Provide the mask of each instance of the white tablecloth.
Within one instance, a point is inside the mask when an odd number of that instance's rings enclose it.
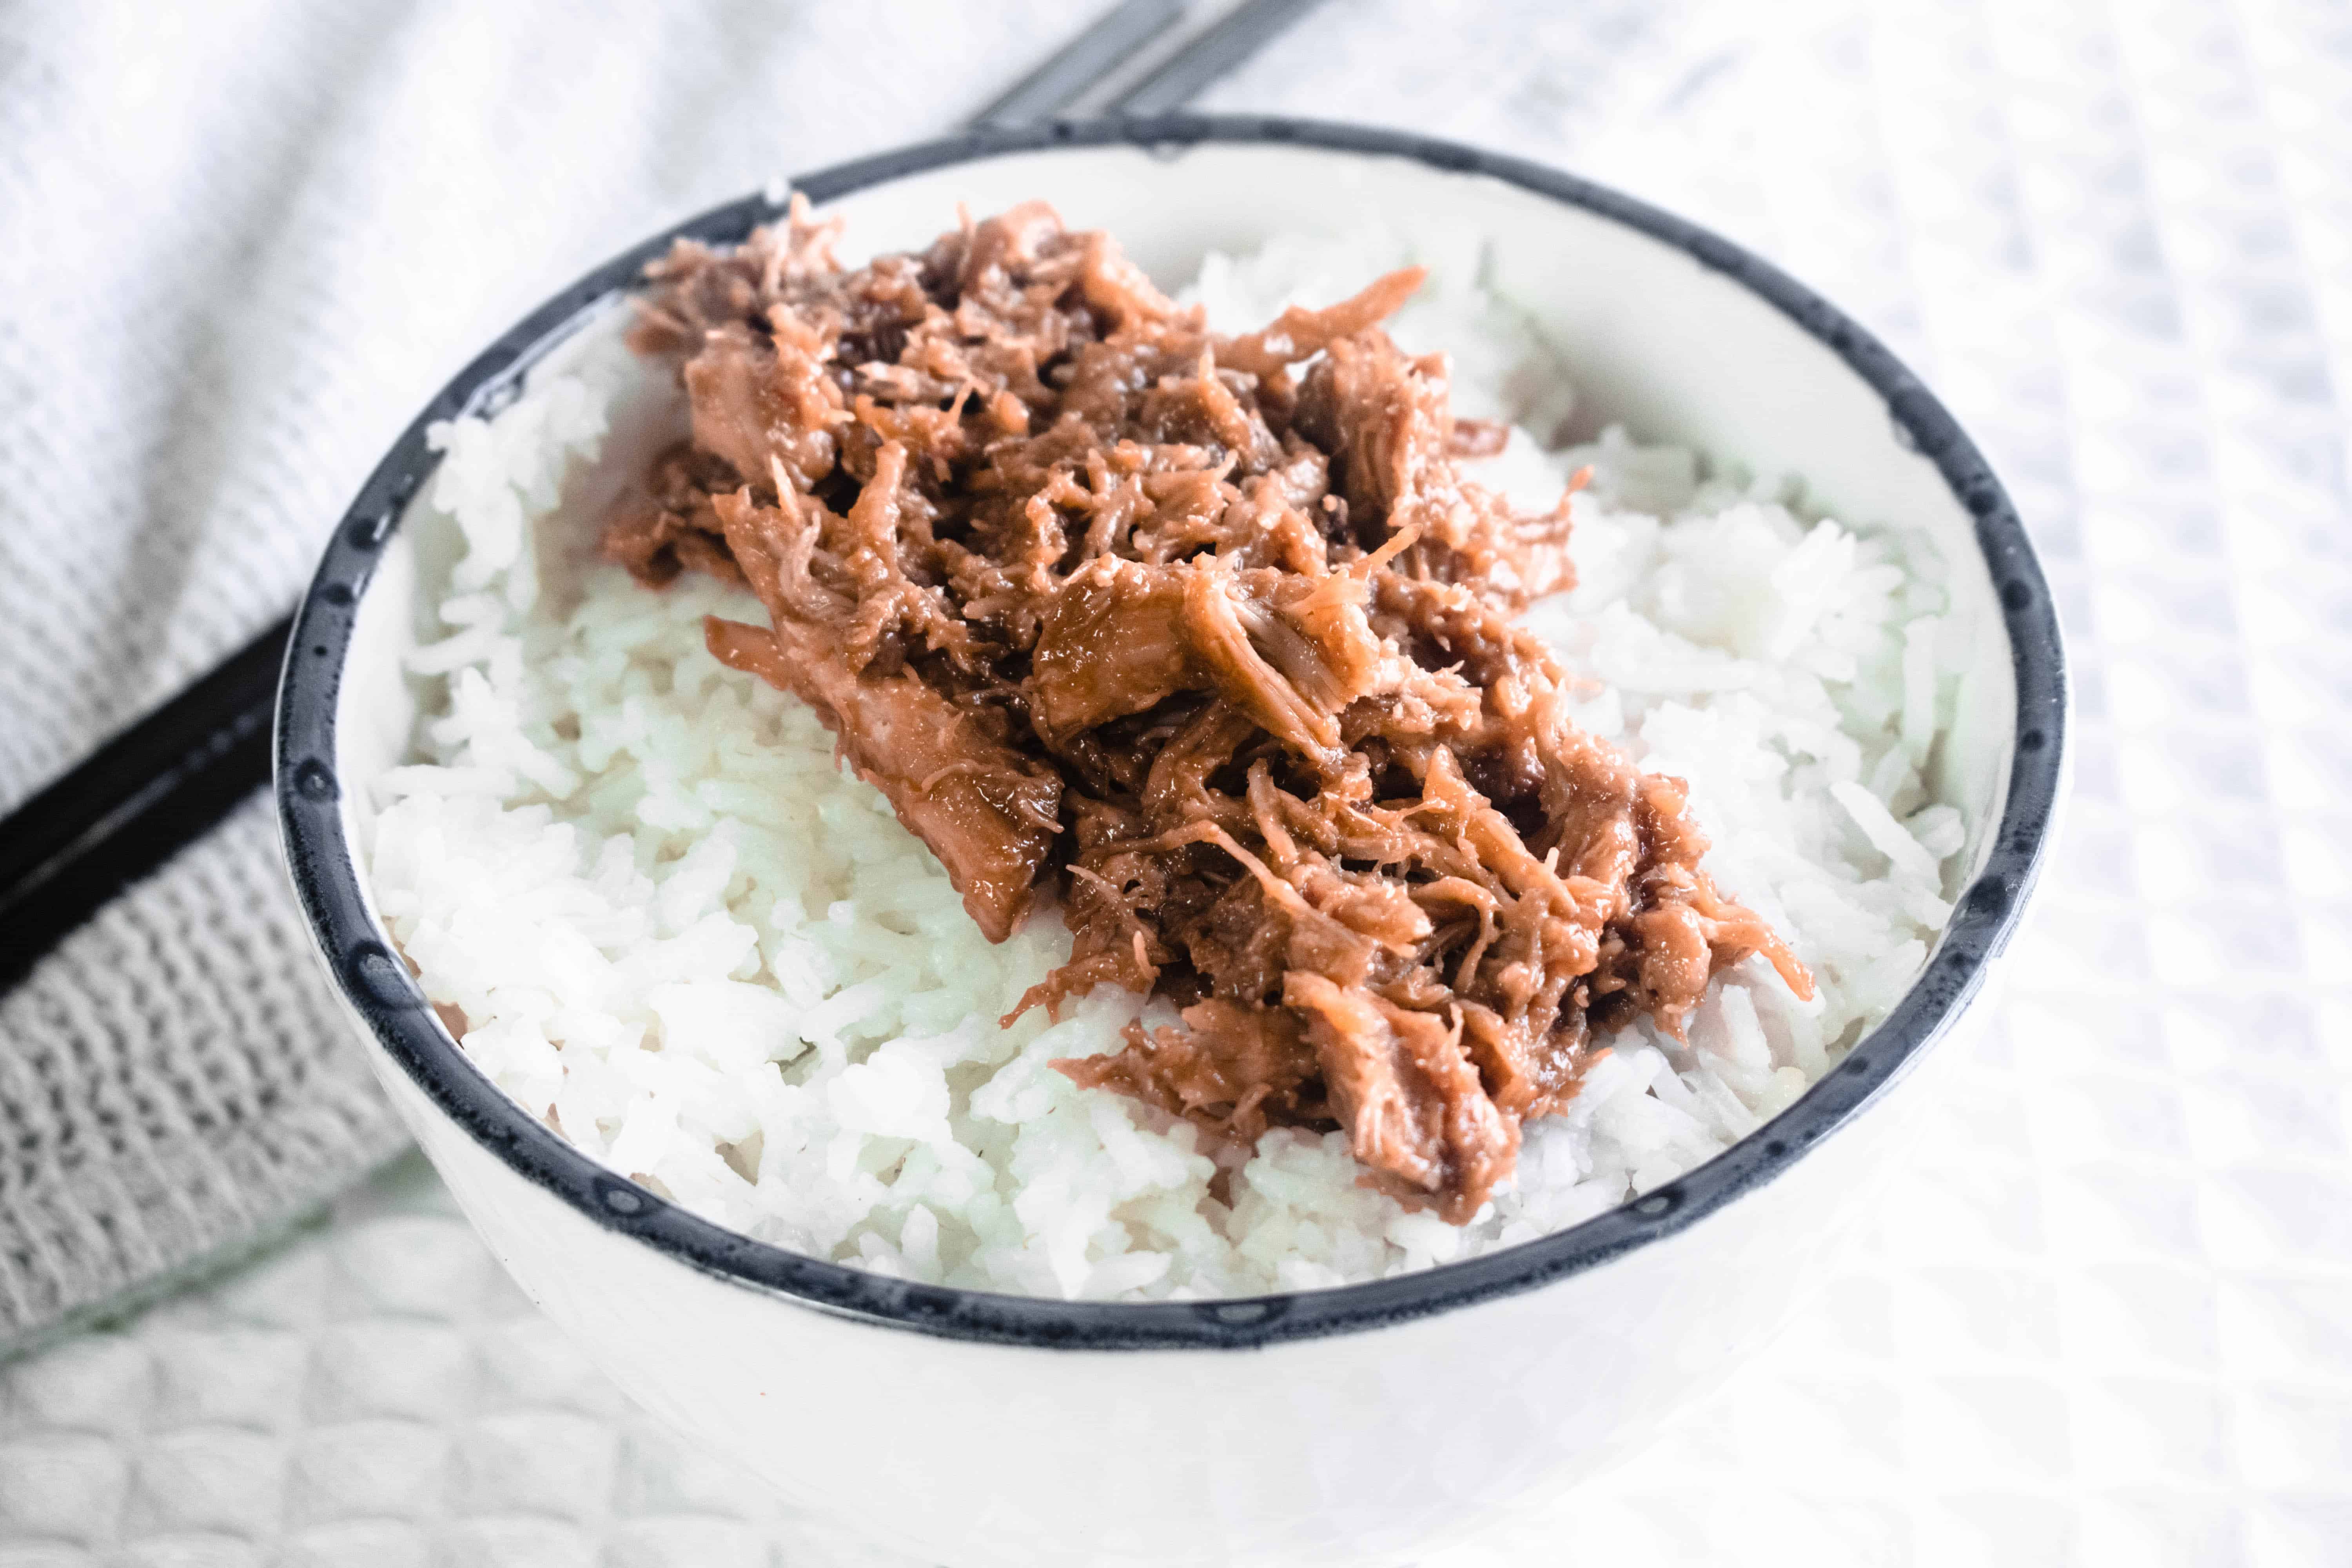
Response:
[[[1935,1121],[1861,1259],[1779,1350],[1623,1470],[1437,1560],[1450,1568],[1522,1563],[2219,1565],[2352,1563],[2352,8],[2314,0],[1939,0],[1446,5],[1342,0],[1213,92],[1208,105],[1381,120],[1529,153],[1622,185],[1752,244],[1860,315],[1928,377],[1995,458],[2033,529],[2069,623],[2077,686],[2077,790],[2062,854],[1989,1046],[1934,1067]],[[370,458],[466,349],[592,256],[762,176],[945,128],[1089,9],[1036,0],[1000,25],[964,6],[619,8],[592,25],[491,7],[381,5],[187,17],[94,5],[0,21],[0,617],[83,605],[42,645],[47,683],[10,668],[0,793],[21,793],[80,742],[268,617]],[[380,1176],[266,1262],[0,1371],[0,1565],[410,1563],[816,1564],[872,1560],[652,1431],[519,1300],[421,1167]],[[56,405],[10,378],[39,331],[85,332],[98,360]],[[842,68],[890,29],[918,41],[913,60],[870,76]],[[156,226],[141,266],[99,242],[129,215]],[[60,554],[15,520],[57,516]],[[136,669],[120,692],[87,671]]]

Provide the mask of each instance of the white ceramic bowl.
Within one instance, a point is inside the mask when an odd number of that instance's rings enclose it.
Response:
[[[625,290],[676,234],[730,242],[780,211],[766,196],[734,203],[654,238],[557,296],[461,374],[390,452],[336,533],[299,621],[278,711],[278,793],[293,879],[360,1042],[443,1177],[514,1278],[617,1384],[683,1432],[874,1537],[953,1564],[1393,1563],[1589,1474],[1758,1350],[1823,1272],[1903,1125],[1882,1102],[1923,1050],[1971,1024],[2032,886],[2061,792],[2066,708],[2062,647],[2045,583],[2011,506],[1978,453],[1932,396],[1861,328],[1753,256],[1664,214],[1552,170],[1386,132],[1269,120],[1182,119],[971,135],[829,170],[799,184],[818,208],[847,214],[856,252],[921,245],[964,203],[980,214],[1042,194],[1076,226],[1108,227],[1163,284],[1186,279],[1207,248],[1245,249],[1276,231],[1344,231],[1376,215],[1418,231],[1486,237],[1497,287],[1537,314],[1570,359],[1587,410],[1761,470],[1799,471],[1837,516],[1926,527],[1956,568],[1954,591],[1983,628],[1933,786],[1970,825],[1956,918],[1894,1015],[1791,1110],[1709,1164],[1623,1207],[1546,1240],[1415,1276],[1348,1289],[1204,1304],[1071,1304],[905,1284],[785,1252],[715,1227],[591,1163],[506,1099],[464,1058],[393,952],[351,854],[377,776],[411,742],[418,697],[398,668],[419,626],[420,565],[408,503],[433,466],[425,424],[507,399],[524,377],[619,326]]]

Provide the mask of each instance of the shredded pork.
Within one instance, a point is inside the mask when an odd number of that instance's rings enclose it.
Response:
[[[1811,981],[1767,924],[1713,886],[1680,781],[1643,773],[1565,717],[1563,671],[1511,617],[1531,598],[1569,585],[1568,505],[1526,516],[1461,475],[1457,460],[1499,450],[1504,430],[1452,418],[1444,358],[1404,355],[1380,328],[1422,281],[1408,268],[1327,310],[1293,309],[1256,333],[1220,337],[1155,289],[1104,233],[1070,231],[1034,202],[853,270],[804,207],[726,254],[684,242],[654,268],[631,345],[675,364],[691,410],[691,438],[663,457],[606,531],[604,550],[651,586],[694,569],[748,583],[773,624],[709,623],[714,655],[803,698],[835,731],[844,755],[939,857],[982,931],[1001,942],[1049,891],[1074,936],[1071,958],[1021,1004],[1049,1008],[1105,984],[1172,1000],[1180,1024],[1130,1031],[1120,1052],[1056,1064],[1079,1085],[1118,1090],[1244,1143],[1274,1126],[1344,1127],[1370,1184],[1464,1223],[1514,1170],[1522,1121],[1563,1110],[1607,1033],[1644,1014],[1675,1033],[1717,970],[1760,952],[1801,995]]]

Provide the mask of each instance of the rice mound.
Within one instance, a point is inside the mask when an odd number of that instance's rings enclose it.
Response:
[[[1618,1035],[1566,1115],[1528,1122],[1516,1179],[1460,1228],[1360,1187],[1344,1133],[1276,1130],[1246,1154],[1215,1149],[1191,1126],[1111,1093],[1079,1091],[1049,1061],[1115,1049],[1140,999],[1107,991],[1001,1028],[995,1020],[1069,951],[1051,908],[1002,945],[982,938],[936,860],[875,791],[835,764],[830,734],[797,699],[719,664],[704,647],[705,615],[765,623],[756,599],[697,575],[652,593],[615,567],[580,563],[593,533],[577,482],[640,371],[615,344],[490,416],[435,426],[443,461],[426,501],[463,539],[435,611],[446,634],[411,655],[409,673],[430,686],[411,763],[381,777],[363,848],[380,915],[481,1070],[586,1153],[723,1226],[797,1251],[909,1279],[1051,1298],[1191,1299],[1324,1287],[1393,1275],[1520,1243],[1595,1215],[1704,1162],[1789,1105],[1903,994],[1949,915],[1943,868],[1966,838],[1960,813],[1929,799],[1921,777],[1948,711],[1967,628],[1948,609],[1941,561],[1923,536],[1807,517],[1788,484],[1702,474],[1695,454],[1604,432],[1596,444],[1551,447],[1573,409],[1566,368],[1518,310],[1481,286],[1475,246],[1438,251],[1376,233],[1335,240],[1285,237],[1246,258],[1211,255],[1191,291],[1222,330],[1249,330],[1290,303],[1328,304],[1394,265],[1430,264],[1431,283],[1390,325],[1408,351],[1452,353],[1457,413],[1511,422],[1509,446],[1474,473],[1538,508],[1586,463],[1596,477],[1572,504],[1579,587],[1535,605],[1525,618],[1591,686],[1573,717],[1649,768],[1685,778],[1717,882],[1778,928],[1819,982],[1814,1002],[1797,1002],[1759,958],[1718,977],[1679,1045],[1642,1022]]]

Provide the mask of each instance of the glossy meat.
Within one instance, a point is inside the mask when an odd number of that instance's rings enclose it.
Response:
[[[1071,959],[1022,1004],[1049,1007],[1104,983],[1171,998],[1181,1019],[1062,1070],[1245,1142],[1274,1126],[1344,1127],[1370,1184],[1462,1222],[1513,1169],[1523,1119],[1561,1110],[1607,1032],[1643,1015],[1675,1031],[1717,970],[1761,951],[1801,994],[1811,981],[1768,927],[1712,886],[1679,782],[1645,773],[1567,721],[1559,667],[1510,617],[1529,597],[1569,584],[1568,505],[1524,516],[1461,476],[1456,459],[1498,450],[1504,432],[1453,420],[1443,356],[1407,357],[1379,329],[1421,279],[1393,273],[1349,300],[1223,339],[1154,289],[1105,235],[1067,232],[1040,203],[946,234],[929,250],[845,269],[804,209],[727,256],[684,245],[656,268],[634,345],[677,364],[694,431],[607,530],[606,551],[653,586],[689,569],[742,577],[770,611],[772,628],[713,622],[714,654],[802,696],[940,859],[983,930],[1001,941],[1046,889],[1074,934]]]

